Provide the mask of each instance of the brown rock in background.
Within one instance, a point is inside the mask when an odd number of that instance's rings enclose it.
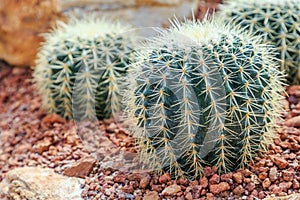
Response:
[[[62,15],[58,13],[57,2],[56,0],[21,0],[23,1],[15,0],[1,0],[0,3],[0,59],[3,59],[11,65],[28,66],[33,65],[37,50],[42,39],[39,34],[48,30],[55,21],[57,19],[62,19]]]
[[[154,32],[152,27],[164,27],[170,24],[167,21],[175,15],[181,19],[184,17],[191,17],[192,10],[197,9],[197,0],[130,0],[126,1],[120,0],[21,0],[0,0],[0,58],[12,65],[25,66],[30,66],[34,65],[35,56],[39,47],[40,43],[44,39],[39,35],[48,31],[55,23],[56,19],[65,19],[65,16],[74,16],[81,17],[91,12],[96,13],[99,17],[106,16],[110,19],[118,19],[133,25],[138,28],[138,32],[143,36],[151,36]]]

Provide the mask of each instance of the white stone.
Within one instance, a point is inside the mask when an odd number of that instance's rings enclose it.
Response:
[[[68,199],[77,200],[82,200],[81,194],[82,190],[80,186],[84,183],[83,179],[71,177],[64,176],[56,173],[51,169],[47,169],[38,167],[25,167],[21,168],[17,168],[10,171],[5,175],[5,179],[0,183],[0,197],[5,196],[11,199],[19,199],[42,200],[64,200]]]

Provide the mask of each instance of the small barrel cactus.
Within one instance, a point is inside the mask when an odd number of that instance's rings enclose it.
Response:
[[[72,19],[67,23],[59,22],[56,28],[49,33],[45,34],[45,42],[43,43],[37,56],[36,65],[34,69],[34,78],[37,83],[41,93],[44,107],[51,113],[57,113],[66,118],[70,119],[74,118],[75,113],[77,119],[83,119],[108,118],[115,115],[121,109],[121,105],[123,85],[123,79],[128,70],[133,53],[134,37],[134,32],[131,31],[131,27],[118,23],[97,18],[93,16],[89,16],[83,19]]]
[[[277,49],[277,56],[280,60],[281,64],[281,70],[286,71],[288,75],[287,80],[290,84],[300,84],[300,0],[264,0],[260,1],[254,0],[232,0],[220,5],[220,16],[226,21],[232,21],[237,25],[241,26],[263,37],[263,41],[274,45]]]
[[[157,37],[147,42],[138,54],[132,69],[129,74],[130,86],[125,100],[127,107],[127,114],[134,120],[133,131],[135,135],[142,160],[146,166],[158,172],[168,172],[174,177],[184,177],[192,179],[202,176],[203,166],[217,166],[219,174],[238,168],[243,168],[257,156],[266,151],[268,146],[272,141],[275,122],[279,117],[279,110],[278,101],[282,98],[280,94],[284,89],[282,85],[283,76],[277,68],[276,63],[273,58],[273,51],[270,46],[259,43],[258,39],[242,32],[228,25],[223,25],[218,21],[204,21],[203,23],[192,21],[181,23],[175,20],[172,27],[164,31]]]

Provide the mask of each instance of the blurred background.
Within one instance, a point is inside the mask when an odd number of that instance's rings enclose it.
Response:
[[[42,40],[41,34],[46,32],[55,24],[56,20],[60,20],[67,21],[70,16],[74,16],[81,17],[89,13],[96,13],[97,16],[110,18],[123,21],[131,24],[136,27],[140,35],[146,37],[153,35],[153,29],[150,27],[167,27],[169,24],[169,19],[175,16],[180,19],[195,17],[201,21],[209,8],[209,14],[216,10],[221,0],[125,0],[35,0],[0,0],[0,58],[11,65],[18,66],[30,66],[34,65],[35,56]]]

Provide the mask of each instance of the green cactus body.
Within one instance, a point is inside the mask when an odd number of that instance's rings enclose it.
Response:
[[[290,84],[300,83],[300,0],[266,0],[262,1],[250,0],[234,0],[230,1],[226,1],[226,3],[220,6],[220,15],[225,21],[234,23],[249,30],[262,37],[264,42],[274,45],[277,49],[277,56],[281,61],[281,70],[286,71],[288,75],[287,79]]]
[[[134,90],[129,94],[127,106],[129,115],[135,120],[134,131],[137,138],[142,160],[146,162],[145,165],[159,172],[170,172],[173,177],[185,177],[192,179],[201,176],[203,167],[209,165],[217,165],[219,173],[227,172],[240,167],[246,167],[253,158],[266,150],[268,144],[272,141],[274,122],[278,117],[278,107],[277,102],[281,97],[279,93],[284,90],[281,84],[282,76],[277,69],[272,57],[272,51],[267,45],[259,45],[257,39],[244,34],[229,26],[224,26],[218,22],[206,22],[202,24],[197,22],[175,23],[173,27],[165,31],[153,41],[149,41],[139,55],[130,75],[130,88]]]
[[[57,113],[66,118],[71,119],[76,111],[76,117],[80,119],[94,119],[96,115],[99,118],[108,118],[115,115],[121,108],[121,93],[124,85],[122,80],[127,73],[133,50],[133,33],[130,31],[131,27],[127,26],[122,26],[119,24],[90,16],[84,19],[73,19],[68,23],[59,23],[56,29],[45,35],[45,41],[42,45],[40,51],[37,56],[36,65],[34,73],[34,77],[42,95],[44,107],[51,113]]]

